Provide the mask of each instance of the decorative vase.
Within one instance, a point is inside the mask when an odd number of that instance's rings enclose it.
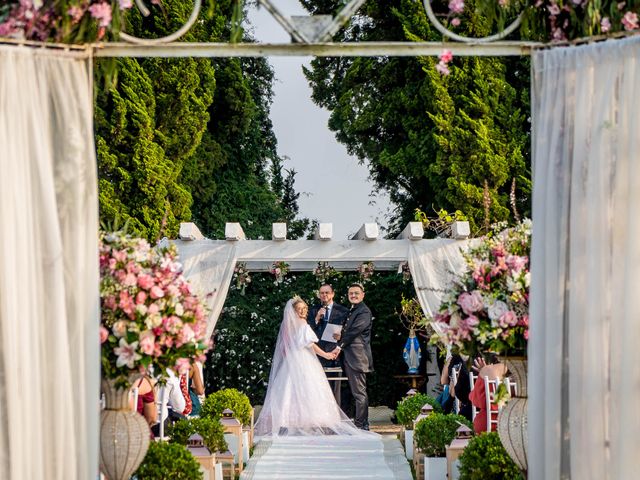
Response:
[[[403,356],[404,360],[408,366],[408,374],[417,374],[420,363],[421,355],[420,345],[413,329],[412,329],[406,342],[404,348],[403,352]]]
[[[136,411],[132,411],[129,404],[129,388],[116,388],[115,379],[102,379],[102,389],[105,395],[105,409],[101,412],[100,437],[100,468],[109,480],[128,480],[143,460],[149,446],[150,438],[150,430],[146,419]]]
[[[508,370],[511,374],[511,380],[516,383],[517,394],[513,396],[501,410],[498,419],[498,433],[501,441],[506,451],[523,473],[525,479],[528,468],[527,457],[528,442],[527,429],[527,414],[527,359],[523,357],[508,357],[505,362]]]

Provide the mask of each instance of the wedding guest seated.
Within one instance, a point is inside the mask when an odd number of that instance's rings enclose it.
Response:
[[[449,400],[444,402],[443,409],[444,413],[449,413],[453,412],[466,417],[467,419],[472,420],[472,412],[469,396],[471,388],[468,371],[465,360],[457,353],[447,358],[442,370],[441,379],[441,385],[448,386],[449,396]],[[458,411],[455,411],[455,400],[458,400]]]
[[[485,359],[479,358],[474,361],[474,368],[478,370],[478,377],[474,386],[469,395],[469,400],[477,408],[477,413],[473,421],[474,430],[476,434],[487,431],[487,414],[486,403],[485,376],[490,380],[503,379],[507,370],[505,365],[499,362],[495,354],[487,354]],[[491,405],[492,412],[497,412],[498,408],[497,405]],[[492,427],[492,431],[495,431],[495,427]]]
[[[138,393],[136,409],[147,421],[150,426],[157,422],[158,413],[155,398],[154,388],[151,379],[147,376],[143,376],[134,383],[134,386],[138,388]]]
[[[191,367],[189,374],[190,379],[188,393],[192,406],[191,412],[188,414],[191,416],[199,416],[201,409],[201,403],[200,399],[205,395],[204,385],[199,364],[195,362]]]

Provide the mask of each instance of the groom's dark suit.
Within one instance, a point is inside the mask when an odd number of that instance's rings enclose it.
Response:
[[[330,352],[336,348],[336,342],[323,341],[321,339],[327,324],[343,325],[349,310],[343,306],[333,302],[329,309],[329,316],[322,319],[316,324],[315,318],[322,305],[316,305],[312,306],[308,314],[307,321],[319,340],[317,344],[323,351]],[[341,365],[338,360],[328,360],[321,357],[317,357],[324,367],[337,367]]]
[[[352,395],[355,399],[356,408],[355,423],[358,428],[368,428],[368,400],[366,378],[366,373],[373,371],[373,363],[370,342],[371,337],[372,317],[371,310],[361,301],[352,307],[342,331],[342,335],[338,345],[342,351],[344,367]]]

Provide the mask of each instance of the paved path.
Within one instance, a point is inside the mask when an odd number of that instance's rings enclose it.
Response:
[[[412,480],[410,468],[399,441],[393,436],[381,436],[377,438],[360,438],[337,436],[316,436],[314,437],[283,437],[273,442],[269,440],[262,440],[255,447],[254,452],[242,475],[240,480],[268,480],[345,479]]]

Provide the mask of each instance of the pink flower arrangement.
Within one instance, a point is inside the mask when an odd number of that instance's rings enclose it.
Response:
[[[251,282],[251,278],[248,271],[247,267],[246,262],[238,262],[234,269],[234,273],[236,281],[236,287],[240,292],[243,296],[245,294],[246,286]]]
[[[101,308],[100,340],[102,348],[102,369],[105,377],[118,379],[125,384],[130,373],[147,372],[162,378],[168,368],[180,371],[187,369],[193,360],[204,361],[204,356],[210,345],[206,337],[207,311],[206,306],[193,292],[191,286],[184,277],[177,256],[175,246],[152,248],[146,240],[131,237],[120,232],[102,234],[100,238]]]
[[[370,280],[375,270],[374,262],[365,262],[360,264],[357,270],[359,274],[361,283],[364,283]]]
[[[270,272],[275,277],[274,284],[275,286],[282,284],[289,270],[289,264],[283,261],[273,262],[271,267]]]
[[[458,277],[446,295],[432,322],[441,333],[434,334],[432,341],[441,343],[457,351],[471,355],[486,351],[514,354],[526,354],[529,318],[529,287],[530,281],[529,260],[531,221],[525,220],[513,228],[507,229],[484,238],[481,244],[465,253],[468,270]]]

